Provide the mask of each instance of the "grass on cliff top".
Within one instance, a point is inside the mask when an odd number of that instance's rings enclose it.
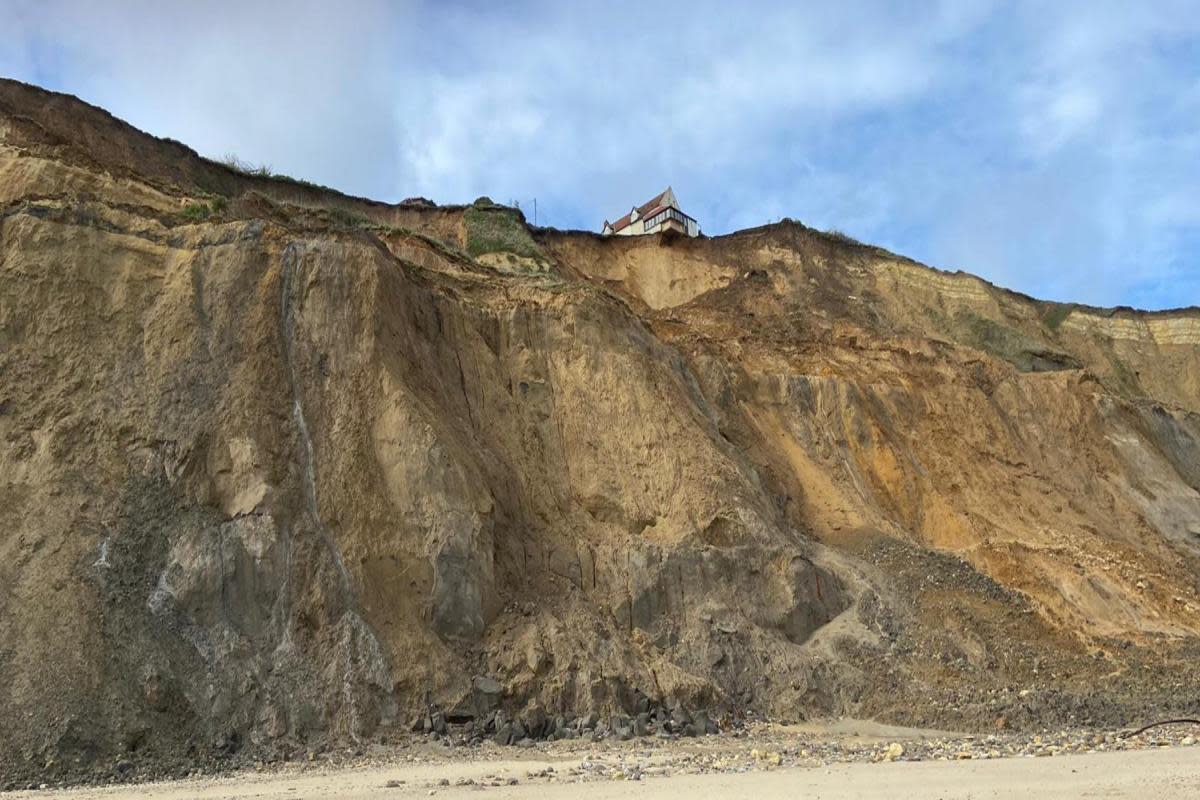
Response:
[[[510,253],[516,256],[532,259],[540,264],[547,258],[530,235],[518,211],[507,207],[477,201],[464,212],[468,255],[475,257],[490,253]]]
[[[838,242],[844,244],[859,246],[865,246],[864,243],[837,229],[831,229],[826,231],[817,231],[820,235]]]
[[[235,154],[228,153],[221,159],[221,163],[230,169],[242,175],[261,177],[277,177],[270,166],[265,164],[255,165],[241,159]]]
[[[186,206],[181,213],[184,218],[191,222],[201,222],[208,219],[211,215],[219,214],[225,210],[227,203],[226,198],[222,197],[217,197],[207,202],[193,202]]]
[[[257,165],[243,160],[233,153],[228,153],[218,162],[234,172],[244,176],[264,178],[322,192],[337,192],[334,189],[309,181],[274,171],[270,165],[264,164]]]

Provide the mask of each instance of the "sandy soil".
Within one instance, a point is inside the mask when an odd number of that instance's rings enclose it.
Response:
[[[382,767],[324,772],[256,774],[222,779],[203,779],[128,787],[0,795],[6,799],[59,797],[83,800],[246,798],[269,800],[276,798],[334,798],[477,797],[482,793],[495,798],[681,798],[754,796],[760,800],[799,797],[828,800],[835,798],[1021,798],[1180,798],[1200,796],[1200,750],[1189,748],[1163,748],[1153,750],[1103,753],[1045,758],[1016,758],[987,761],[895,763],[834,765],[821,768],[789,768],[740,774],[685,775],[587,783],[526,782],[527,773],[565,764],[560,760],[493,761]],[[507,775],[517,777],[518,784],[493,787],[454,784],[460,781]],[[451,785],[438,785],[445,778]]]

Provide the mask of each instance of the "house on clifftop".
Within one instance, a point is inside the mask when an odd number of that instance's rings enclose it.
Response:
[[[614,222],[604,221],[602,234],[623,236],[653,234],[669,230],[673,230],[691,237],[699,235],[699,226],[695,219],[682,212],[672,189],[667,189],[643,205],[634,208],[628,213]]]

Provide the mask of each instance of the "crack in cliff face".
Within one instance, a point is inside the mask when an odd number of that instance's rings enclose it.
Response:
[[[297,243],[289,243],[282,256],[281,295],[281,319],[286,370],[292,399],[292,417],[299,433],[304,455],[303,460],[304,475],[303,486],[308,514],[327,548],[337,568],[343,592],[347,598],[352,598],[352,582],[338,548],[330,532],[323,524],[319,513],[314,448],[303,407],[296,371],[294,349],[295,323],[292,299],[292,287],[298,262]]]
[[[375,685],[386,701],[383,705],[393,707],[393,683],[382,643],[361,613],[351,579],[332,531],[323,522],[319,512],[315,451],[302,400],[302,392],[296,369],[294,290],[300,260],[297,243],[291,242],[281,256],[281,326],[285,364],[292,401],[292,420],[298,432],[303,452],[303,485],[307,513],[318,536],[336,567],[339,580],[340,598],[345,605],[340,622],[343,626],[343,646],[339,648],[342,667],[342,695],[350,717],[347,733],[357,742],[365,715],[378,721],[378,712],[373,701],[360,709],[355,685]],[[292,575],[291,520],[284,524],[286,569],[285,586],[290,596]],[[285,619],[285,630],[290,630],[290,620]]]

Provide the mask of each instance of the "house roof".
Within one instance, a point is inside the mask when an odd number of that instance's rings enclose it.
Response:
[[[668,187],[650,200],[636,209],[639,220],[656,213],[665,207],[664,200],[665,196],[670,192],[670,187]],[[614,232],[619,231],[631,224],[631,212],[613,222],[607,224]]]

